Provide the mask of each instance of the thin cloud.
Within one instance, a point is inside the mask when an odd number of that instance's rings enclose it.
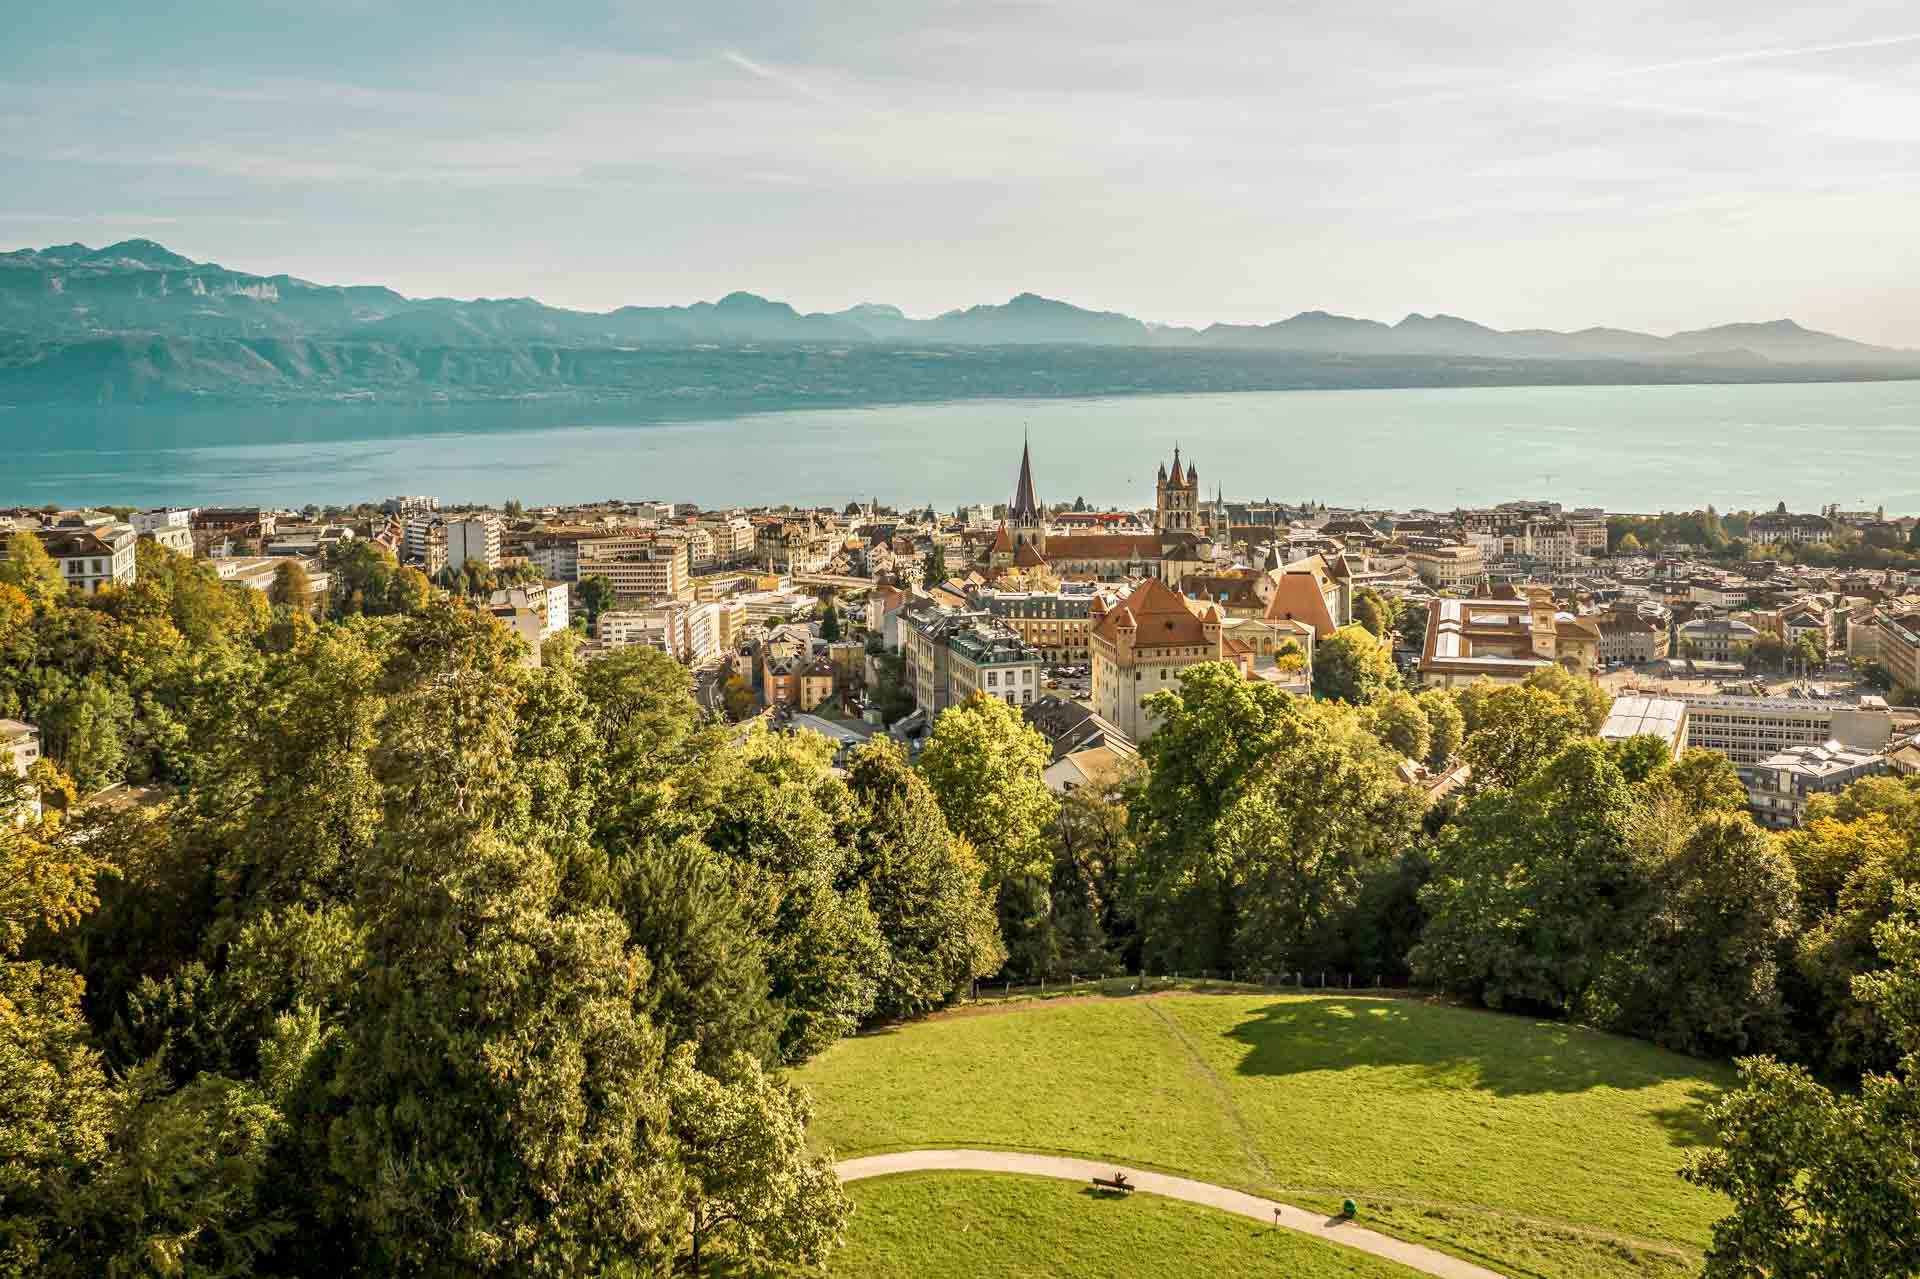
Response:
[[[1889,47],[1920,42],[1920,33],[1909,33],[1868,39],[1803,46],[1739,51],[1646,65],[1611,72],[1612,77],[1628,77],[1704,67],[1814,56],[1841,52]]]
[[[764,65],[734,50],[723,50],[720,57],[750,74],[780,86],[802,97],[827,105],[840,105],[838,100],[786,72]]]

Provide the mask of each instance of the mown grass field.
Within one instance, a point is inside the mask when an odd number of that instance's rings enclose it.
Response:
[[[1551,1023],[1410,1001],[1348,995],[1166,995],[1043,1003],[933,1020],[840,1043],[798,1074],[816,1102],[815,1140],[842,1156],[926,1147],[997,1147],[1106,1158],[1180,1173],[1330,1211],[1348,1194],[1360,1201],[1367,1225],[1429,1243],[1521,1277],[1676,1276],[1691,1273],[1721,1203],[1675,1176],[1687,1151],[1703,1139],[1704,1104],[1732,1078],[1726,1070],[1632,1041]],[[870,1227],[856,1220],[856,1243]]]
[[[937,1172],[875,1179],[849,1187],[857,1209],[849,1247],[837,1257],[831,1272],[852,1279],[1113,1279],[1117,1276],[1233,1276],[1237,1279],[1418,1279],[1417,1273],[1392,1263],[1220,1211],[1143,1195],[1126,1200],[1094,1196],[1071,1183],[1020,1176]]]

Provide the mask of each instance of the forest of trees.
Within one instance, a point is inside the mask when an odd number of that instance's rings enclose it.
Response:
[[[71,597],[32,538],[13,537],[0,561],[0,714],[40,725],[48,758],[0,796],[1,809],[38,796],[46,814],[0,835],[0,1273],[217,1275],[337,1273],[796,1274],[829,1253],[849,1212],[830,1167],[804,1145],[807,1106],[783,1074],[847,1034],[949,1005],[975,981],[1129,972],[1336,972],[1411,981],[1459,1001],[1597,1026],[1703,1056],[1742,1056],[1744,1084],[1713,1112],[1722,1143],[1688,1172],[1733,1197],[1710,1262],[1711,1275],[1898,1275],[1920,1188],[1886,1171],[1912,1159],[1920,1095],[1920,785],[1879,777],[1813,803],[1804,828],[1775,837],[1747,819],[1743,786],[1723,758],[1595,737],[1607,700],[1592,684],[1552,669],[1521,685],[1409,692],[1379,655],[1388,613],[1323,645],[1328,681],[1307,701],[1203,663],[1154,700],[1162,726],[1116,783],[1057,795],[1041,782],[1048,744],[1005,703],[977,698],[942,714],[916,762],[882,738],[836,770],[824,739],[733,728],[697,708],[686,669],[645,647],[579,664],[567,634],[548,641],[538,667],[494,620],[373,548],[342,549],[325,599],[289,581],[270,599],[148,543],[132,589]],[[1405,759],[1472,766],[1466,787],[1431,805],[1395,772]],[[152,783],[135,803],[78,802],[118,781]],[[1846,1190],[1823,1198],[1799,1188],[1826,1175]]]

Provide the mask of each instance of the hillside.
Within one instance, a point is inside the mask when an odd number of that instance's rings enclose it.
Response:
[[[665,396],[760,402],[866,402],[1027,395],[1351,387],[1852,379],[1920,376],[1920,353],[1878,347],[1803,328],[1790,320],[1728,325],[1663,337],[1614,329],[1501,331],[1450,315],[1409,315],[1393,325],[1310,310],[1267,325],[1158,326],[1030,293],[921,320],[883,302],[816,314],[747,291],[681,306],[625,306],[602,313],[555,308],[532,298],[412,299],[384,286],[338,286],[196,262],[152,241],[130,240],[99,249],[73,244],[0,253],[0,404],[189,398],[321,400],[372,395],[409,399],[568,395],[588,399]]]
[[[1502,331],[1451,315],[1410,314],[1394,324],[1309,310],[1266,325],[1215,324],[1200,330],[1152,325],[1125,314],[1090,310],[1031,293],[916,320],[890,304],[871,303],[834,313],[802,313],[786,303],[739,290],[714,301],[677,306],[624,306],[603,314],[552,307],[531,298],[411,299],[383,286],[325,286],[284,274],[259,275],[190,259],[149,240],[130,240],[98,249],[72,244],[0,253],[0,328],[41,338],[139,331],[175,336],[296,336],[308,338],[483,345],[512,341],[583,344],[713,341],[923,341],[960,344],[1071,344],[1190,347],[1371,355],[1471,356],[1518,359],[1686,359],[1738,350],[1778,363],[1920,363],[1920,352],[1875,346],[1804,328],[1790,320],[1730,324],[1665,336],[1612,329]]]
[[[1675,1176],[1686,1151],[1702,1138],[1703,1107],[1726,1079],[1724,1070],[1639,1043],[1560,1025],[1406,1001],[1327,996],[1188,995],[1085,1000],[937,1020],[841,1043],[797,1075],[816,1098],[816,1139],[840,1156],[925,1146],[1007,1148],[1082,1155],[1159,1168],[1328,1210],[1352,1194],[1373,1227],[1426,1242],[1513,1274],[1554,1278],[1687,1274],[1721,1205]]]

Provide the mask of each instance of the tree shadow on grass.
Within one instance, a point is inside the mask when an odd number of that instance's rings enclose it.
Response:
[[[1441,1087],[1481,1090],[1502,1097],[1581,1092],[1602,1087],[1630,1091],[1681,1081],[1697,1083],[1689,1095],[1697,1104],[1659,1112],[1658,1119],[1684,1145],[1705,1139],[1703,1103],[1715,1094],[1699,1078],[1718,1069],[1642,1043],[1570,1025],[1499,1013],[1392,1001],[1329,996],[1289,999],[1262,1007],[1227,1033],[1249,1049],[1236,1068],[1238,1074],[1277,1076],[1368,1067],[1393,1067],[1411,1071],[1419,1081]]]
[[[1708,1108],[1722,1097],[1722,1091],[1703,1084],[1690,1088],[1687,1093],[1687,1103],[1653,1110],[1649,1114],[1669,1135],[1675,1145],[1691,1148],[1716,1144],[1717,1136],[1708,1116]]]

